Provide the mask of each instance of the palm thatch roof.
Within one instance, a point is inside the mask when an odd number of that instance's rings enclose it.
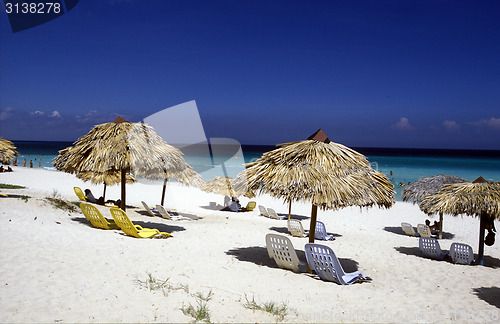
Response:
[[[111,170],[120,170],[122,179],[122,189],[125,181],[124,174],[129,173],[151,179],[177,178],[184,183],[189,184],[191,180],[196,183],[201,183],[201,178],[184,159],[180,150],[164,142],[162,138],[148,125],[141,123],[130,123],[119,117],[114,122],[97,125],[87,134],[81,137],[71,146],[60,151],[53,164],[57,169],[70,173],[92,172],[103,174]],[[122,192],[122,209],[125,205],[124,188]]]
[[[424,177],[416,181],[405,186],[403,190],[402,195],[403,201],[408,201],[414,203],[419,203],[425,196],[435,194],[441,189],[443,185],[447,184],[468,182],[466,180],[456,176],[448,175],[437,175],[430,177]]]
[[[477,217],[484,213],[495,218],[500,219],[500,182],[467,182],[465,183],[460,183],[444,185],[440,191],[436,194],[425,197],[421,202],[419,206],[425,213],[432,214],[440,212],[456,216],[460,214],[464,214]]]
[[[227,177],[216,177],[207,181],[200,187],[203,191],[208,192],[214,193],[231,197],[236,197],[244,195],[245,197],[251,198],[255,196],[251,191],[246,190],[246,187],[242,186],[238,186],[238,189],[236,189],[236,179]]]
[[[407,185],[404,189],[402,193],[403,201],[409,201],[413,203],[420,203],[425,196],[436,194],[445,184],[462,183],[467,182],[466,180],[459,177],[454,176],[450,175],[437,175],[430,177],[424,177],[414,182]],[[439,225],[437,229],[438,231],[438,237],[442,239],[443,225],[443,213],[439,213],[440,217]]]
[[[368,161],[363,155],[343,145],[331,142],[321,128],[306,140],[281,144],[277,149],[265,153],[254,162],[247,164],[247,169],[238,176],[238,184],[245,183],[249,190],[258,193],[266,193],[290,203],[294,201],[308,201],[312,203],[312,208],[309,235],[309,242],[314,242],[314,237],[317,213],[317,208],[325,209],[336,209],[351,206],[369,207],[375,205],[388,208],[394,204],[395,200],[394,187],[383,173],[373,170]]]
[[[426,196],[419,204],[421,210],[429,214],[440,213],[446,213],[456,216],[460,214],[464,214],[475,217],[480,217],[479,249],[478,250],[478,264],[483,265],[484,243],[485,228],[492,226],[494,218],[500,219],[500,182],[489,182],[480,177],[473,182],[450,184],[444,185],[439,192],[433,195]]]
[[[76,173],[76,177],[85,181],[89,181],[94,184],[105,184],[106,186],[115,185],[121,183],[121,174],[119,170],[109,170],[102,173],[87,171]],[[136,182],[138,180],[132,175],[127,173],[126,178],[126,182],[129,184]]]
[[[383,173],[373,170],[365,156],[345,146],[329,141],[325,134],[326,141],[320,141],[313,139],[282,144],[277,149],[263,154],[259,159],[254,162],[246,164],[247,169],[238,176],[245,179],[250,190],[260,193],[266,193],[289,202],[294,201],[309,201],[313,204],[323,209],[336,209],[354,205],[365,207],[376,205],[382,207],[391,207],[395,201],[393,185]]]
[[[14,144],[10,141],[2,138],[0,138],[0,163],[6,164],[10,164],[13,159],[19,154],[16,150],[16,148]]]
[[[69,173],[74,173],[87,171],[104,173],[109,170],[122,170],[148,178],[156,179],[163,178],[163,171],[168,162],[168,168],[181,169],[186,164],[182,157],[182,153],[177,149],[163,141],[154,131],[151,127],[141,123],[119,122],[96,125],[89,133],[81,137],[70,147],[60,151],[53,164],[56,168]]]

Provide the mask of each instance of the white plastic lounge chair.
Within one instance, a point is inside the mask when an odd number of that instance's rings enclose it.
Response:
[[[270,216],[267,210],[264,206],[260,205],[258,207],[262,216],[264,216],[270,218]]]
[[[443,252],[440,247],[439,243],[435,238],[421,237],[420,236],[419,242],[419,246],[420,250],[426,257],[431,258],[438,260],[443,260],[444,258],[447,254],[447,252]]]
[[[324,245],[313,243],[309,243],[305,245],[305,250],[308,266],[315,271],[322,280],[336,282],[343,285],[351,284],[356,282],[369,281],[372,279],[364,275],[359,271],[352,272],[347,274],[342,267],[338,259],[333,251],[330,247]]]
[[[472,247],[466,244],[462,243],[452,243],[450,249],[449,253],[453,262],[455,263],[466,264],[472,264],[474,261],[474,256]]]
[[[156,205],[156,207],[161,216],[166,219],[171,220],[192,220],[191,218],[187,218],[187,217],[173,215],[169,214],[167,210],[161,205]]]
[[[323,222],[319,221],[316,222],[315,233],[315,239],[324,240],[328,241],[329,240],[335,240],[334,236],[332,234],[328,234],[326,230],[326,228]]]
[[[305,237],[307,236],[300,221],[295,219],[289,219],[287,222],[287,226],[290,233],[295,237]]]
[[[280,268],[288,269],[297,272],[306,272],[306,264],[298,259],[297,255],[292,243],[289,238],[281,235],[273,234],[266,234],[266,245],[269,256],[274,259],[277,264]]]
[[[415,230],[411,224],[404,222],[403,223],[402,221],[401,226],[403,230],[406,234],[406,235],[413,236],[419,236],[417,232]]]
[[[430,238],[431,236],[431,232],[429,226],[428,226],[424,224],[418,224],[417,226],[417,230],[418,234],[422,237]]]
[[[157,216],[154,212],[158,211],[156,210],[158,209],[151,208],[143,201],[141,201],[141,202],[145,209],[148,213],[151,216],[155,217]]]
[[[282,220],[286,218],[286,216],[281,216],[277,214],[275,210],[271,208],[267,208],[268,213],[271,218],[275,219]]]

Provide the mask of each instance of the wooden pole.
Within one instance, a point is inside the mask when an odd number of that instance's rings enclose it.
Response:
[[[442,232],[443,222],[443,214],[444,213],[440,212],[439,229],[438,227],[439,234],[438,238],[441,239],[442,239],[442,234],[443,230]]]
[[[317,218],[317,206],[313,204],[312,206],[311,217],[309,235],[309,243],[314,243],[315,231],[316,224]],[[309,266],[309,264],[307,264],[307,271],[308,273],[312,273],[312,271]]]
[[[164,200],[166,191],[166,187],[168,180],[168,178],[165,178],[164,181],[162,193],[161,203],[162,207],[164,204]]]
[[[312,206],[311,217],[309,235],[309,243],[314,243],[315,231],[316,224],[317,218],[317,206],[313,204]]]
[[[290,221],[291,217],[291,212],[292,202],[290,199],[289,206],[289,216],[288,218]]]
[[[480,228],[479,239],[478,256],[478,260],[477,264],[482,265],[483,265],[484,245],[485,228],[486,222],[486,217],[487,217],[486,213],[481,213],[480,218]]]
[[[121,171],[121,208],[124,212],[126,208],[126,172],[123,168]]]
[[[105,199],[106,191],[106,187],[107,189],[106,183],[104,183],[103,196],[103,201],[105,202],[106,201]]]

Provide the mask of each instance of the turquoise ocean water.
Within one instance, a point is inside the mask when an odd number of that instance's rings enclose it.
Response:
[[[401,200],[401,192],[405,184],[415,181],[423,177],[441,174],[448,174],[458,176],[470,181],[474,180],[480,176],[490,181],[500,181],[500,151],[445,150],[415,149],[360,148],[354,148],[359,152],[366,155],[373,167],[387,175],[395,187],[397,200]],[[206,154],[207,150],[203,150],[202,154],[195,150],[183,149],[186,159],[193,167],[206,181],[217,175],[226,175],[234,177],[242,170],[244,164],[255,160],[265,152],[274,149],[274,146],[243,145],[242,150],[237,147],[226,150],[212,150],[211,154],[219,156],[218,165],[214,167],[212,159]],[[17,158],[17,166],[23,166],[23,160],[26,160],[26,167],[30,167],[30,160],[35,168],[53,169],[52,162],[60,150],[73,144],[69,142],[29,142],[13,141],[20,154]]]

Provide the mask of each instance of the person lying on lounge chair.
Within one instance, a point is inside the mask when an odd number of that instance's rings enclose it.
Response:
[[[85,194],[87,201],[93,203],[101,205],[109,204],[113,204],[117,206],[120,206],[121,200],[113,201],[115,200],[106,200],[108,201],[104,202],[104,197],[101,196],[99,199],[96,199],[92,193],[90,189],[85,189]]]

